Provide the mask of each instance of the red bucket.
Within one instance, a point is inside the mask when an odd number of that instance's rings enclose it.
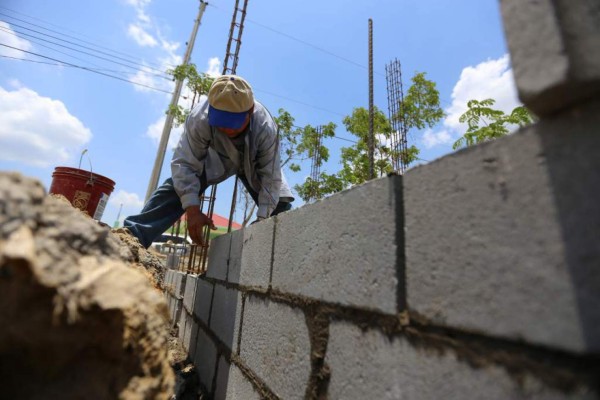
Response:
[[[52,181],[49,192],[52,194],[57,194],[65,196],[71,203],[75,207],[79,209],[96,220],[100,220],[105,208],[110,195],[114,189],[115,182],[108,178],[101,175],[84,170],[67,167],[56,167],[52,175]]]

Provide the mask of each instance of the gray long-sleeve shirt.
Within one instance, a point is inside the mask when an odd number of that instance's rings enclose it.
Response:
[[[244,136],[245,144],[243,154],[239,152],[229,138],[217,129],[208,125],[208,99],[203,95],[198,104],[191,112],[184,125],[184,131],[176,148],[171,163],[172,176],[175,189],[181,200],[183,208],[200,204],[199,198],[200,184],[198,177],[205,171],[208,184],[216,184],[235,174],[243,171],[250,185],[258,194],[258,217],[267,218],[277,205],[280,198],[287,198],[292,202],[293,196],[284,178],[281,170],[277,131],[277,127],[266,108],[256,100],[249,127]]]

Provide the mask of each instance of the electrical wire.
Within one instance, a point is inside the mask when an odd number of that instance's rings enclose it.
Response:
[[[113,58],[124,61],[128,63],[144,67],[145,68],[164,73],[164,71],[159,69],[148,66],[141,63],[131,61],[125,58],[109,54],[109,53],[105,52],[85,46],[79,44],[74,42],[70,41],[54,36],[29,28],[16,24],[12,23],[11,25],[26,30],[54,39],[70,44],[89,50],[94,51],[100,54],[106,55]],[[34,37],[36,36],[26,34],[26,35]],[[14,31],[18,33],[25,34],[20,32]]]
[[[261,92],[269,95],[287,100],[296,103],[309,107],[322,111],[344,117],[345,115],[341,113],[320,107],[316,106],[297,100],[281,95],[276,94],[271,92],[259,89],[254,87],[253,90],[257,92]]]
[[[55,65],[62,65],[80,69],[84,70],[108,77],[143,87],[153,90],[169,94],[172,94],[173,92],[168,91],[150,86],[145,84],[140,83],[116,76],[112,75],[87,67],[74,64],[40,54],[15,47],[0,43],[0,46],[6,47],[39,57],[51,60],[60,63]]]
[[[298,42],[331,56],[339,59],[345,62],[364,69],[368,69],[368,67],[362,64],[356,62],[345,57],[341,56],[323,48],[313,44],[309,42],[273,28],[258,22],[246,17],[245,20],[250,22],[274,33],[278,34],[287,38]],[[212,4],[207,5],[220,11],[225,12],[218,7]],[[381,76],[385,76],[384,74],[374,71],[374,73]]]
[[[80,50],[67,46],[45,39],[37,37],[36,36],[14,30],[15,34],[23,35],[55,45],[64,48],[80,53],[84,54],[106,61],[119,65],[123,66],[127,68],[139,71],[139,69],[130,65],[129,65],[103,57],[84,51]],[[156,76],[160,78],[168,80],[172,80],[173,79],[163,75],[158,74],[148,71],[144,71],[145,73]],[[8,33],[12,34],[14,33],[8,32],[5,28],[0,28],[0,30],[4,31]]]
[[[73,55],[43,44],[38,42],[34,39],[28,39],[31,43],[35,43],[37,47],[40,46],[58,53],[69,57],[76,60],[84,62],[95,67],[96,70],[103,70],[116,73],[127,76],[130,74],[124,71],[119,71],[106,69],[97,64],[91,62],[82,58]],[[0,31],[4,31],[7,33],[12,34],[20,38],[20,37],[12,32],[7,31],[0,26]]]
[[[0,15],[4,15],[4,16],[48,31],[54,33],[100,48],[128,58],[134,62],[142,60],[139,58],[133,58],[130,54],[107,47],[96,43],[84,40],[75,36],[69,35],[25,20],[0,12]],[[24,16],[31,19],[37,20],[45,24],[56,27],[65,31],[74,33],[75,34],[93,39],[83,34],[49,22],[29,15],[18,12],[2,6],[0,8],[16,14]],[[151,62],[143,61],[153,66],[161,67],[159,64]],[[172,65],[166,64],[167,67],[174,68],[176,67]]]

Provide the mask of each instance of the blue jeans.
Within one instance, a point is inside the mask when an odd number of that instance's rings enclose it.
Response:
[[[168,178],[160,187],[155,190],[139,214],[127,217],[124,221],[124,227],[130,230],[133,235],[138,238],[141,244],[146,248],[150,246],[154,240],[162,234],[178,220],[184,213],[180,199],[174,188],[172,178]],[[270,215],[273,216],[291,209],[291,203],[280,201],[275,209]],[[245,176],[238,176],[248,191],[255,202],[258,202],[258,193],[251,188]],[[205,191],[208,186],[205,176],[200,177],[201,188],[199,196]]]

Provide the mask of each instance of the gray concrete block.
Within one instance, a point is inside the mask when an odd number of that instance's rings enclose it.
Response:
[[[215,392],[215,400],[233,400],[237,399],[252,400],[259,400],[261,397],[244,375],[235,365],[230,365],[222,356],[219,363],[216,387]]]
[[[242,259],[242,252],[244,233],[244,229],[240,229],[242,230],[237,230],[230,233],[230,248],[228,262],[227,282],[237,283],[240,272],[241,265]]]
[[[183,312],[184,317],[185,321],[184,333],[182,343],[183,348],[189,353],[191,348],[192,333],[195,327],[197,330],[197,325],[190,314],[187,312]]]
[[[408,171],[404,177],[406,224],[406,260],[408,307],[435,323],[577,352],[600,351],[600,249],[598,243],[600,228],[600,156],[600,104],[590,109],[582,109],[568,118],[551,118],[508,137],[468,149]]]
[[[393,176],[375,180],[276,217],[274,261],[272,283],[274,289],[346,305],[374,309],[389,313],[396,313],[398,300],[397,287],[397,270],[398,252],[397,241],[402,239],[402,229],[397,229],[397,207],[401,207],[401,176]]]
[[[208,255],[206,277],[222,280],[226,280],[227,272],[227,267],[229,259],[229,254],[231,243],[231,234],[225,234],[215,238],[210,241],[210,246]]]
[[[194,303],[193,314],[208,326],[209,320],[210,310],[212,305],[213,289],[213,284],[209,282],[203,280],[200,277],[197,281],[197,286],[195,299]]]
[[[270,218],[256,224],[245,227],[237,237],[232,240],[231,253],[231,257],[229,266],[228,281],[232,283],[264,289],[268,289],[272,259],[272,252],[273,238],[275,223],[275,218]]]
[[[185,273],[179,272],[175,272],[174,281],[173,283],[174,287],[174,296],[182,300],[184,292],[185,288],[185,284],[187,276]]]
[[[197,341],[195,351],[194,364],[201,382],[207,389],[209,393],[213,391],[212,383],[215,372],[215,368],[217,353],[217,348],[208,335],[201,329],[198,330]]]
[[[170,321],[172,321],[175,319],[176,311],[176,307],[177,299],[176,299],[172,296],[169,295],[168,303],[169,309],[169,313]]]
[[[178,335],[179,343],[183,343],[184,342],[185,334],[185,330],[187,319],[187,313],[183,309],[179,314],[178,321],[177,319]],[[179,304],[182,304],[181,300]]]
[[[172,312],[173,312],[171,320],[171,327],[174,328],[179,322],[181,317],[183,306],[183,301],[176,298],[174,298],[173,307]]]
[[[196,293],[196,286],[197,276],[192,275],[188,275],[186,281],[183,300],[184,308],[190,313],[192,313],[194,304],[194,300]]]
[[[174,277],[173,272],[172,270],[166,270],[164,280],[165,292],[169,293],[172,292],[172,288],[171,287],[173,280]]]
[[[245,303],[243,325],[241,338],[240,357],[245,364],[258,375],[275,394],[284,399],[303,399],[311,371],[310,358],[310,339],[303,312],[278,303],[249,296]]]
[[[195,358],[198,339],[199,326],[191,317],[191,325],[192,323],[190,334],[189,345],[187,349],[188,351],[188,358],[193,361]]]
[[[507,40],[510,51],[514,74],[521,100],[531,109],[539,115],[549,115],[583,100],[600,96],[600,14],[597,2],[588,0],[501,0],[501,7]]]
[[[225,286],[215,285],[210,323],[210,328],[227,347],[232,350],[236,350],[242,310],[242,294],[234,289],[227,289]]]
[[[496,366],[488,366],[476,369],[450,351],[444,353],[413,347],[405,338],[396,338],[391,341],[386,335],[374,330],[364,331],[358,327],[342,322],[334,322],[330,327],[330,334],[325,362],[329,365],[331,372],[328,399],[337,399],[359,400],[368,399],[419,399],[423,400],[452,399],[461,400],[466,398],[491,400],[518,399],[592,399],[596,397],[582,388],[579,392],[565,394],[548,388],[531,376],[526,376],[520,381],[509,376],[504,369]]]
[[[229,372],[231,367],[229,362],[221,355],[218,362],[216,383],[214,399],[226,399],[227,387],[229,376]]]

